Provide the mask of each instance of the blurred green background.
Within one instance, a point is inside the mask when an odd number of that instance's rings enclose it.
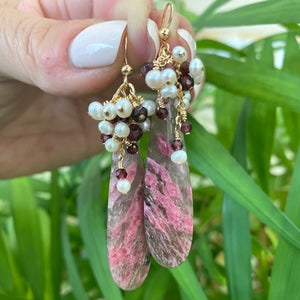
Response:
[[[109,154],[105,153],[76,165],[51,172],[0,182],[0,300],[59,299],[67,300],[106,299],[150,300],[169,299],[235,299],[240,300],[257,299],[300,300],[300,251],[300,154],[297,155],[300,135],[300,52],[298,43],[300,36],[300,2],[296,0],[271,0],[250,4],[233,1],[241,7],[223,10],[222,6],[232,2],[224,0],[210,1],[200,15],[195,14],[204,1],[195,1],[193,12],[181,1],[174,1],[175,9],[191,21],[199,39],[197,43],[198,55],[206,66],[207,78],[203,93],[192,105],[193,117],[189,117],[193,124],[193,133],[186,138],[194,198],[194,231],[193,244],[188,260],[181,266],[172,270],[164,269],[152,261],[150,273],[142,286],[135,291],[127,292],[121,291],[113,282],[109,271],[106,246],[106,210],[111,159]],[[257,39],[237,42],[224,27],[233,26],[238,31],[242,26],[249,25],[257,32],[257,24],[278,24],[279,33],[269,35],[269,27],[265,27]],[[223,28],[229,43],[224,43],[214,37],[222,35]],[[143,159],[146,155],[147,136],[142,139]],[[156,1],[161,8],[166,2]],[[218,31],[209,31],[212,26]]]

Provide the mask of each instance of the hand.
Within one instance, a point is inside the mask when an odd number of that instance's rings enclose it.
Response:
[[[137,72],[143,63],[154,60],[158,46],[158,37],[154,22],[160,26],[162,13],[158,11],[151,0],[119,0],[115,1],[95,0],[70,1],[58,0],[23,0],[0,0],[0,156],[0,179],[25,175],[56,168],[60,166],[72,164],[100,152],[103,148],[99,139],[100,135],[97,129],[97,123],[88,116],[87,108],[93,94],[104,100],[110,99],[121,81],[120,70],[124,60],[124,37],[127,31],[122,30],[122,22],[116,22],[106,27],[120,35],[119,41],[109,41],[113,47],[111,51],[99,54],[87,53],[85,45],[93,39],[111,39],[102,25],[83,37],[77,35],[91,25],[112,20],[128,20],[127,30],[128,42],[128,56],[129,62]],[[179,15],[174,15],[172,26],[171,46],[182,45],[188,50],[194,45],[188,32],[193,33],[190,23]],[[138,90],[144,86],[138,76],[131,78]],[[188,30],[177,34],[177,28]],[[148,26],[148,17],[154,21]],[[149,35],[147,28],[152,28]]]

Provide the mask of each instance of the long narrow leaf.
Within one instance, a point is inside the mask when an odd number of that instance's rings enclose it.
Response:
[[[263,24],[300,23],[300,17],[298,12],[300,9],[300,5],[299,1],[295,0],[269,0],[261,2],[243,6],[239,8],[233,10],[210,15],[202,20],[201,16],[195,20],[193,25],[197,29],[204,27],[216,27],[235,26],[252,25]]]
[[[221,88],[236,94],[266,103],[275,106],[277,105],[288,108],[292,110],[300,112],[300,99],[298,96],[300,93],[300,78],[275,69],[269,68],[264,66],[259,69],[251,63],[244,63],[231,58],[226,58],[210,54],[201,54],[201,58],[206,66],[207,77],[207,81]]]
[[[271,280],[271,286],[269,294],[269,300],[279,300],[288,298],[290,300],[296,300],[300,299],[299,279],[300,277],[300,252],[284,240],[280,239],[276,252]],[[286,205],[285,212],[288,217],[298,226],[300,226],[300,203],[299,199],[300,189],[300,146],[299,149],[295,168]]]
[[[72,290],[74,297],[77,300],[89,300],[89,299],[85,291],[79,274],[72,254],[69,238],[67,225],[65,220],[61,225],[61,235],[62,243],[63,255],[66,266],[67,267],[68,277]]]
[[[16,234],[19,251],[20,259],[28,281],[37,300],[44,300],[44,294],[45,279],[44,268],[45,264],[44,259],[44,251],[42,241],[40,225],[36,203],[28,179],[24,178],[20,178],[12,180],[12,193],[13,197],[12,201],[12,205],[14,220]]]
[[[122,299],[120,291],[116,284],[113,281],[110,273],[107,255],[106,232],[103,217],[103,211],[101,195],[101,176],[99,165],[99,156],[91,160],[84,174],[84,177],[80,187],[77,201],[77,205],[79,220],[79,224],[89,260],[95,277],[102,292],[107,300],[111,299],[116,300]]]
[[[192,268],[188,260],[186,260],[183,264],[176,268],[172,269],[169,270],[177,282],[179,286],[183,291],[185,295],[187,295],[190,300],[202,300],[207,299],[202,289]]]
[[[223,212],[222,217],[224,241],[225,263],[231,298],[233,300],[237,300],[241,299],[245,300],[252,299],[251,258],[251,241],[250,230],[249,213],[245,208],[235,201],[227,194],[225,194],[223,200]],[[237,124],[232,150],[233,155],[243,168],[247,170],[247,150],[246,133],[247,121],[248,103],[246,101]]]
[[[276,207],[268,197],[252,179],[213,136],[208,133],[198,122],[191,118],[194,130],[192,138],[187,136],[186,141],[190,164],[215,182],[218,186],[235,200],[252,213],[264,223],[278,233],[285,239],[300,249],[300,231],[291,220]]]

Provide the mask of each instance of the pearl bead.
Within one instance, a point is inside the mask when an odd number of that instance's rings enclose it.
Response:
[[[180,150],[173,152],[171,156],[171,159],[174,163],[178,164],[182,164],[186,162],[187,160],[187,155],[185,151],[183,150]]]
[[[155,89],[160,89],[162,87],[163,83],[161,75],[161,72],[158,70],[152,70],[148,72],[145,78],[146,83],[150,88]]]
[[[117,184],[117,188],[119,192],[123,194],[127,194],[131,187],[131,186],[130,182],[126,179],[121,179],[119,180],[118,180]]]
[[[112,125],[110,122],[106,121],[101,121],[98,125],[98,127],[101,133],[105,134],[106,135],[112,134],[114,129],[113,123]]]
[[[190,92],[186,92],[184,95],[184,98],[188,100],[189,102],[191,100],[191,96]]]
[[[200,75],[204,68],[202,61],[198,58],[193,59],[190,63],[189,68],[190,74],[194,77],[198,76],[199,75]]]
[[[172,52],[175,60],[176,61],[180,63],[181,63],[187,60],[187,52],[184,48],[180,46],[176,46],[173,50]]]
[[[201,84],[204,78],[204,71],[201,71],[203,72],[199,75],[195,77],[194,78],[194,83],[199,85],[200,84]]]
[[[103,110],[103,115],[105,119],[110,120],[114,119],[116,116],[116,109],[115,104],[111,103],[108,103],[104,105]]]
[[[144,132],[149,131],[150,131],[151,123],[149,119],[146,119],[144,122],[140,123],[140,126]]]
[[[155,114],[156,108],[156,103],[154,101],[150,100],[147,100],[141,105],[146,108],[148,113],[148,116],[151,116]]]
[[[115,105],[117,115],[122,118],[126,118],[130,116],[132,112],[133,108],[131,103],[128,99],[122,98],[118,100]]]
[[[115,130],[114,131],[116,135],[117,136],[121,138],[123,137],[127,137],[129,135],[130,131],[129,126],[126,124],[122,122],[119,123],[115,126]]]
[[[167,86],[162,89],[161,90],[161,95],[163,98],[167,98],[171,99],[176,98],[178,94],[177,87],[173,85],[174,86]]]
[[[96,101],[95,101],[91,103],[90,104],[88,108],[88,112],[91,117],[96,120],[103,120],[103,105],[100,103]]]
[[[105,143],[105,147],[108,152],[114,152],[118,150],[119,148],[119,141],[114,138],[110,138],[112,139],[108,139]]]
[[[168,68],[164,70],[161,75],[162,79],[163,82],[168,85],[175,85],[175,84],[177,80],[177,75],[175,71],[171,69]]]

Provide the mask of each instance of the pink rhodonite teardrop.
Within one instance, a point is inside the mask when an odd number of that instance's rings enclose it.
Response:
[[[119,192],[116,187],[118,179],[116,177],[116,171],[118,168],[118,154],[116,151],[113,155],[110,181],[108,205],[107,238],[109,263],[112,276],[117,285],[125,290],[131,290],[140,286],[146,277],[149,270],[151,256],[147,244],[145,235],[143,211],[144,189],[144,172],[140,154],[131,155],[126,153],[124,158],[123,165],[128,174],[126,179],[130,181],[131,185],[131,189],[126,195]]]
[[[168,120],[161,120],[154,115],[152,121],[146,165],[145,184],[145,199],[144,212],[146,235],[149,248],[152,255],[158,263],[167,268],[172,268],[182,264],[188,255],[191,246],[193,230],[193,207],[192,194],[188,166],[187,162],[181,165],[176,164],[172,162],[170,157],[174,150],[171,145],[174,139],[174,115],[177,112],[173,109],[169,109]]]

